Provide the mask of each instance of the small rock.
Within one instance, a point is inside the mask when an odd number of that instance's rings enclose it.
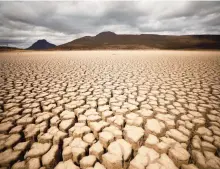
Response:
[[[134,150],[137,150],[142,144],[143,143],[144,131],[141,127],[132,126],[126,125],[124,129],[124,137],[127,142],[131,144]]]
[[[103,147],[107,148],[110,143],[114,141],[114,135],[112,133],[108,132],[103,132],[99,133],[99,139],[100,143],[104,146]]]
[[[49,151],[45,154],[42,156],[42,164],[47,168],[55,168],[53,167],[57,164],[58,158],[58,152],[59,148],[58,150],[58,145],[53,145]]]
[[[104,153],[104,149],[101,143],[99,141],[97,142],[91,146],[89,150],[89,154],[92,155],[97,156],[95,157],[99,160],[101,160],[102,154]]]
[[[170,149],[169,150],[168,156],[169,154],[169,156],[173,161],[177,167],[179,167],[183,164],[188,164],[189,158],[190,158],[190,154],[185,149],[180,146],[182,145],[176,144],[175,146]]]
[[[87,156],[83,157],[80,161],[80,166],[82,169],[86,169],[88,167],[93,167],[96,161],[96,157],[92,155]]]
[[[40,158],[30,158],[32,159],[28,160],[27,165],[27,169],[39,169],[41,166],[40,162]]]
[[[114,156],[116,155],[109,153],[105,153],[107,154],[102,155],[103,165],[108,169],[122,169],[122,159],[118,156]]]
[[[159,136],[161,136],[165,130],[165,125],[164,123],[159,121],[156,119],[147,119],[145,127],[145,130],[147,134],[153,134]]]

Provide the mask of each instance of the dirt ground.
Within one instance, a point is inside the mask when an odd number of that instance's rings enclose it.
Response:
[[[86,169],[122,169],[178,169],[220,169],[220,51],[183,51],[143,50],[130,51],[126,50],[117,50],[101,51],[57,51],[25,52],[18,51],[0,53],[0,168],[25,169],[49,169],[53,168],[60,169],[75,169],[79,168]]]

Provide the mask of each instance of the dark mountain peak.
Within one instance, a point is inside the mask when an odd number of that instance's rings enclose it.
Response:
[[[42,50],[52,48],[57,46],[55,45],[50,43],[46,40],[45,39],[41,39],[37,41],[33,44],[33,45],[26,49],[37,50]]]
[[[45,39],[41,39],[36,42],[46,43],[48,41]]]
[[[96,35],[95,37],[99,37],[108,36],[113,36],[118,35],[113,32],[109,31],[104,31],[106,32],[102,32]]]

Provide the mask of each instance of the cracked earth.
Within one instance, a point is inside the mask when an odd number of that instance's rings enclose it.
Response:
[[[74,52],[12,52],[0,54],[0,169],[48,169],[52,168],[59,169],[154,169],[220,169],[220,52],[191,51],[76,51]]]

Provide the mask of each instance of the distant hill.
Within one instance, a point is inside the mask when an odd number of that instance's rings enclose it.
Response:
[[[28,48],[26,49],[31,50],[43,50],[53,48],[57,46],[48,42],[44,39],[41,40],[39,40],[32,45]]]
[[[11,51],[20,50],[24,50],[19,48],[14,47],[0,46],[0,52],[5,51]]]
[[[56,47],[53,49],[60,50],[72,50],[77,49],[75,50],[88,49],[220,49],[220,35],[185,35],[179,36],[167,35],[145,34],[136,35],[128,34],[116,34],[113,32],[103,32],[93,36],[86,36],[72,41]]]

